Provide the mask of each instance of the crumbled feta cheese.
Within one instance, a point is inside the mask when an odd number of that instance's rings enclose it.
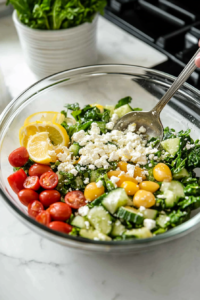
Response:
[[[167,197],[163,195],[157,195],[156,197],[160,199],[165,199]]]
[[[154,154],[150,154],[149,157],[150,161],[151,160],[154,158]]]
[[[97,187],[100,188],[103,186],[103,181],[101,180],[99,180],[96,184]]]
[[[75,177],[78,173],[78,171],[74,168],[70,170],[69,173],[73,174]]]
[[[89,178],[85,178],[84,182],[83,180],[84,184],[88,184],[89,182]]]
[[[118,115],[114,113],[111,118],[111,122],[116,123],[119,118]]]
[[[127,174],[131,176],[132,177],[134,177],[135,166],[130,164],[128,164],[127,167]]]
[[[78,211],[79,215],[83,216],[83,217],[87,215],[89,211],[89,207],[87,206],[83,206],[79,208]]]
[[[88,169],[95,170],[95,166],[91,164],[87,167],[90,168]]]
[[[188,142],[185,147],[187,150],[191,150],[190,149],[195,147],[195,145],[193,144],[191,144]]]
[[[109,161],[117,161],[119,159],[119,155],[115,152],[114,151],[110,154]]]
[[[142,177],[137,176],[135,179],[140,183],[141,181],[142,183]]]
[[[106,128],[109,130],[112,130],[114,126],[114,123],[112,122],[110,122],[106,124]]]
[[[100,129],[98,125],[96,124],[98,123],[92,123],[91,126],[91,130],[88,132],[91,134],[95,134],[99,135],[100,133]]]
[[[170,221],[170,217],[166,217],[166,222]]]
[[[115,176],[111,176],[110,181],[111,179],[111,182],[115,185],[113,186],[117,187],[116,182],[118,182],[120,179],[119,178]]]
[[[95,237],[94,236],[93,240],[99,241],[99,238]]]
[[[141,133],[145,133],[146,131],[146,130],[142,125],[139,129],[140,134]]]
[[[134,132],[136,129],[136,123],[132,123],[134,124],[130,124],[128,127],[127,131],[132,132]]]
[[[144,227],[149,228],[147,229],[151,230],[156,227],[156,221],[151,219],[145,219],[143,223]]]
[[[85,132],[84,130],[81,130],[73,134],[72,139],[73,141],[78,142],[84,138],[86,133]]]
[[[149,166],[150,167],[154,166],[150,163]]]
[[[144,206],[140,206],[139,209],[142,213],[143,210],[144,212],[146,208]]]
[[[87,229],[89,229],[90,225],[91,224],[87,221],[85,221],[86,230]]]

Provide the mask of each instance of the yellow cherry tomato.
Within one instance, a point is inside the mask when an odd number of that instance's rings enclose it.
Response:
[[[153,193],[150,192],[145,190],[140,190],[136,192],[133,198],[133,204],[134,206],[139,208],[140,206],[144,206],[145,208],[149,208],[153,206],[154,204],[155,206],[156,201],[154,196]]]
[[[166,164],[162,163],[158,163],[153,169],[153,174],[154,178],[158,181],[165,181],[170,182],[172,179],[172,174],[170,169]]]
[[[125,163],[127,162],[122,161],[118,162],[118,163],[117,167],[121,168],[119,169],[125,172],[127,172],[127,165],[129,164]]]
[[[142,180],[145,180],[146,178],[145,173],[144,175],[144,170],[137,166],[135,166],[134,174],[134,178],[138,177],[142,177]],[[119,170],[125,171],[123,172],[127,172],[127,167],[128,163],[121,161],[120,161],[117,166],[121,169]]]
[[[159,188],[160,187],[159,184],[156,183],[152,181],[144,181],[140,183],[139,186],[140,189],[148,191],[153,193],[157,191]]]
[[[121,185],[120,187],[125,189],[125,190],[127,194],[128,195],[132,196],[133,195],[139,190],[139,186],[135,183],[130,181],[124,181]]]
[[[124,174],[120,175],[121,171],[109,171],[107,174],[110,179],[113,176],[120,178],[119,179],[118,183],[117,181],[116,184],[119,188],[124,181],[129,181],[133,182],[137,184],[137,180],[129,175],[128,174]]]
[[[104,186],[98,187],[97,186],[95,182],[91,182],[93,183],[89,183],[86,187],[84,193],[84,197],[85,195],[86,200],[90,201],[90,202],[94,200],[103,194],[104,194],[105,190]]]

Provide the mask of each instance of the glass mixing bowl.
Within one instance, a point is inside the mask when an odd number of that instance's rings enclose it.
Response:
[[[12,168],[8,162],[8,154],[19,146],[18,132],[26,117],[36,112],[43,111],[61,111],[66,103],[71,103],[78,102],[82,105],[95,102],[103,105],[108,104],[113,104],[121,98],[128,96],[132,96],[132,107],[140,107],[147,111],[151,109],[159,100],[173,81],[174,77],[158,71],[130,65],[97,65],[79,68],[58,73],[48,77],[38,82],[22,93],[18,98],[13,100],[6,108],[0,116],[0,183],[2,199],[16,216],[26,225],[39,234],[55,242],[65,246],[87,251],[119,253],[135,252],[142,251],[179,237],[195,229],[200,223],[200,213],[196,212],[190,220],[179,226],[161,235],[148,239],[120,241],[112,241],[108,242],[88,240],[80,237],[75,237],[57,232],[53,231],[37,222],[28,216],[26,207],[22,206],[16,195],[11,189],[7,181],[7,177],[12,173]],[[178,130],[191,128],[192,137],[196,140],[199,136],[200,120],[200,92],[188,84],[185,84],[173,98],[165,108],[161,115],[161,119],[164,125],[172,127]]]

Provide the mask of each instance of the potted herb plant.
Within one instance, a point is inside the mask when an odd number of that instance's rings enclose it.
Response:
[[[13,14],[13,18],[19,37],[26,61],[31,69],[35,73],[40,77],[66,69],[95,63],[97,58],[96,43],[96,39],[97,17],[98,13],[102,14],[107,0],[8,0],[7,4],[11,3],[15,9]]]

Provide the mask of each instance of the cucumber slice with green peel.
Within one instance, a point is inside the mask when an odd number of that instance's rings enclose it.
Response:
[[[100,232],[101,232],[106,235],[110,233],[112,229],[112,221],[111,217],[107,211],[101,206],[97,206],[93,208],[92,208],[87,215],[87,217],[91,225]]]
[[[69,147],[69,151],[73,153],[74,156],[77,156],[79,153],[80,147],[78,143],[74,143]]]
[[[115,107],[114,105],[107,105],[103,106],[106,107],[104,108],[110,110],[110,117],[113,115]]]
[[[156,217],[158,213],[158,211],[153,209],[149,209],[141,210],[139,209],[138,211],[143,215],[144,219],[152,219],[152,220],[156,219]]]
[[[108,193],[106,193],[102,195],[97,198],[88,204],[89,207],[92,208],[96,206],[100,206],[101,205],[103,200]]]
[[[111,232],[111,236],[116,236],[114,237],[118,236],[122,236],[122,235],[126,230],[125,226],[121,224],[121,223],[118,219],[114,224]]]
[[[180,143],[180,139],[178,138],[174,138],[172,139],[168,139],[161,142],[161,144],[164,150],[171,154],[173,157],[176,154],[179,148]]]
[[[110,241],[111,239],[110,237],[102,233],[97,230],[89,229],[90,230],[82,229],[81,229],[79,233],[81,237],[82,237],[94,240],[106,241]]]
[[[116,188],[108,193],[104,198],[102,202],[102,205],[112,214],[114,214],[119,208],[120,207],[126,205],[128,200],[128,197],[124,189],[122,188]]]
[[[86,221],[84,217],[80,216],[74,216],[76,217],[72,220],[71,225],[75,227],[82,228],[86,228],[85,221]]]
[[[124,220],[138,225],[142,224],[144,219],[142,214],[136,209],[132,207],[126,206],[124,207],[120,207],[117,213],[117,217]]]
[[[141,239],[144,238],[148,238],[152,237],[152,233],[151,232],[148,228],[144,227],[141,227],[143,228],[129,230],[125,231],[124,235],[127,237],[132,237]]]
[[[97,178],[101,175],[98,170],[92,170],[90,173],[90,182],[96,182]]]
[[[184,167],[181,171],[175,174],[173,174],[173,178],[178,180],[184,178],[185,177],[189,177],[190,176],[188,172]]]
[[[156,220],[156,224],[161,227],[164,228],[166,228],[168,224],[168,223],[170,220],[170,218],[166,215],[159,215],[159,216]]]
[[[125,105],[124,105],[114,110],[114,113],[118,115],[119,119],[120,118],[126,114],[132,111],[132,108],[127,104]]]
[[[163,182],[160,189],[164,194],[166,207],[172,207],[176,204],[179,199],[185,196],[184,192],[184,188],[182,184],[178,181],[174,181],[174,180],[170,182]]]

